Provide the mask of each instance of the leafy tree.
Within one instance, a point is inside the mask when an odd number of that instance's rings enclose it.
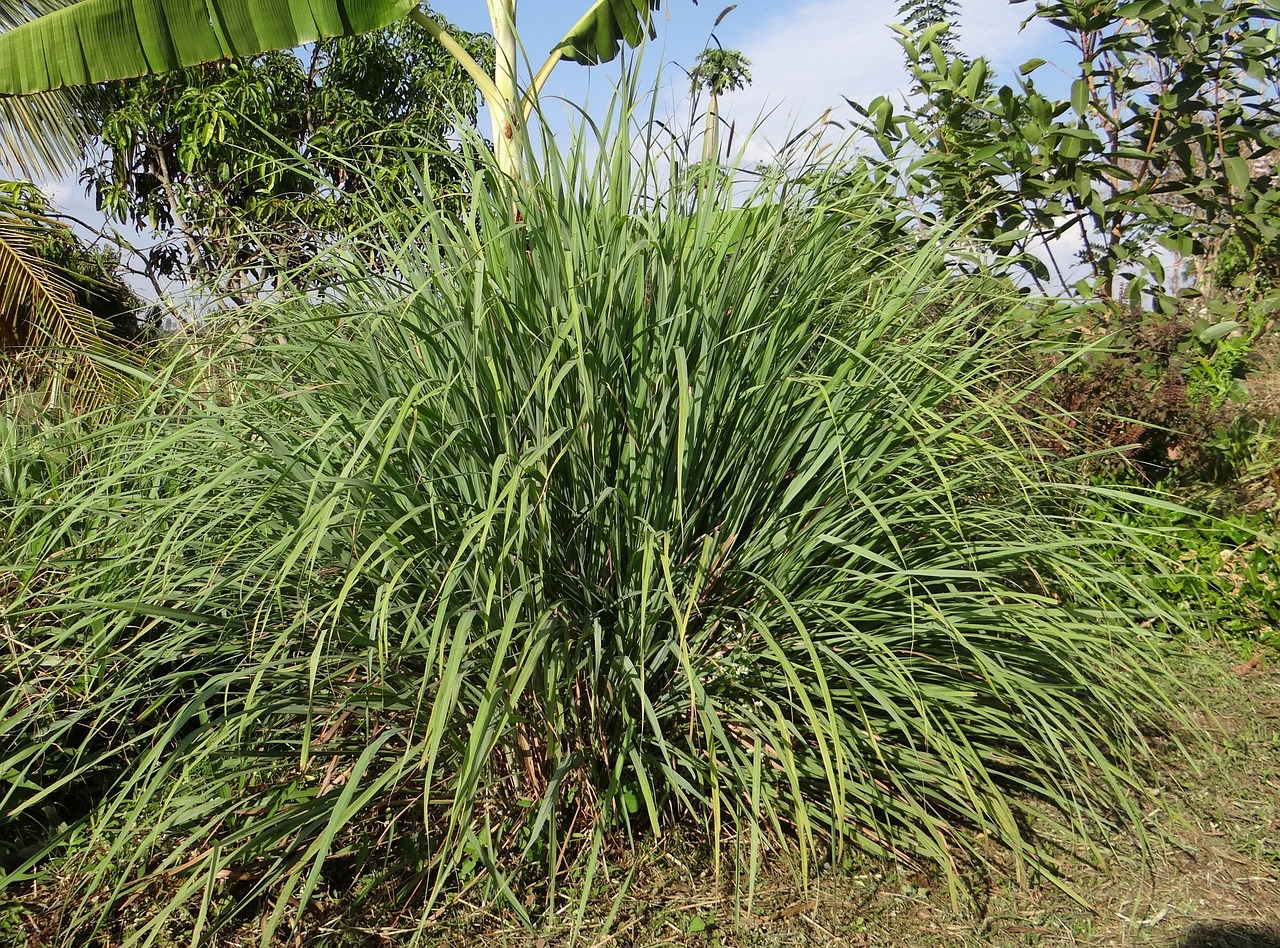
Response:
[[[216,272],[233,282],[231,289],[247,292],[270,281],[279,272],[314,257],[319,249],[397,202],[424,173],[446,191],[461,189],[460,168],[444,145],[460,120],[474,122],[478,113],[474,85],[459,63],[419,25],[406,19],[364,35],[317,41],[302,55],[272,51],[252,59],[217,63],[134,80],[112,90],[112,106],[103,120],[101,159],[85,173],[105,213],[116,221],[153,226],[174,239],[156,246],[148,264],[164,276],[197,277]],[[492,54],[483,36],[461,34],[471,55],[483,62]],[[424,142],[440,146],[423,151]]]
[[[41,193],[27,182],[0,182],[0,398],[41,387],[49,404],[69,395],[72,403],[82,406],[101,402],[118,394],[124,382],[119,375],[102,367],[100,356],[117,363],[131,361],[127,347],[145,340],[150,333],[141,302],[117,276],[117,259],[85,247],[66,226],[49,216]]]
[[[750,61],[738,50],[727,50],[718,46],[705,49],[698,55],[695,65],[690,71],[693,90],[705,89],[713,98],[717,98],[727,92],[743,88],[750,83],[751,77],[749,69]]]
[[[972,60],[959,48],[956,29],[962,12],[960,0],[906,0],[899,7],[904,37],[917,37],[928,33],[949,60],[961,63],[966,70],[973,66]],[[975,97],[979,99],[985,98],[995,92],[989,75],[983,81]],[[927,97],[930,91],[916,78],[911,89],[914,94]],[[908,53],[906,63],[908,71],[913,71],[916,64]]]
[[[1195,258],[1196,279],[1210,281],[1216,291],[1239,297],[1262,296],[1280,286],[1280,203],[1272,203],[1264,211],[1269,214],[1271,225],[1261,239],[1250,242],[1243,239],[1231,230],[1217,244],[1212,255]],[[1268,176],[1274,179],[1280,172],[1280,153],[1274,151],[1267,157],[1251,163],[1251,169],[1257,177]]]
[[[970,63],[969,59],[958,47],[955,26],[959,19],[961,12],[959,0],[906,0],[897,8],[902,24],[911,36],[919,36],[940,25],[946,25],[946,30],[936,33],[936,43],[947,57]],[[908,56],[907,66],[909,70],[915,65]],[[916,91],[922,91],[917,84]]]
[[[858,107],[887,175],[898,175],[923,219],[970,220],[984,248],[1023,260],[1041,280],[1049,278],[1044,266],[1024,252],[1070,232],[1078,236],[1088,277],[1075,289],[1110,301],[1125,291],[1135,307],[1147,290],[1163,300],[1164,266],[1160,248],[1187,256],[1203,252],[1230,230],[1251,254],[1276,234],[1275,207],[1280,191],[1270,173],[1255,173],[1253,163],[1274,148],[1278,106],[1275,63],[1280,61],[1280,11],[1268,2],[1176,0],[1046,0],[1034,13],[1060,29],[1080,56],[1068,98],[1056,98],[1037,89],[1030,75],[1046,63],[1039,58],[1022,65],[1019,84],[988,92],[988,63],[948,54],[941,41],[947,25],[938,23],[920,36],[900,38],[925,97],[921,105],[899,113],[887,98]]]
[[[409,17],[428,31],[459,62],[479,87],[492,116],[499,167],[510,176],[515,174],[522,136],[517,132],[530,113],[537,94],[561,58],[589,65],[613,59],[624,43],[636,47],[653,28],[652,17],[661,0],[595,0],[553,49],[522,97],[517,86],[516,0],[487,0],[494,31],[493,75],[438,18],[419,9],[417,0],[80,0],[51,16],[47,15],[0,34],[0,95],[31,93],[176,70],[218,60],[256,56],[267,51],[291,49],[322,39],[362,34]]]
[[[1052,283],[1073,303],[1028,328],[1050,338],[1041,357],[1053,362],[1056,332],[1080,330],[1108,340],[1107,349],[1054,374],[1045,397],[1073,416],[1080,445],[1110,445],[1144,477],[1163,478],[1175,467],[1198,474],[1207,469],[1205,445],[1241,411],[1226,401],[1242,397],[1250,344],[1265,327],[1258,317],[1266,305],[1222,297],[1212,285],[1215,271],[1230,279],[1261,270],[1280,230],[1280,185],[1271,166],[1280,107],[1276,86],[1280,57],[1280,8],[1269,2],[1176,0],[1041,0],[1034,14],[1054,25],[1077,52],[1063,95],[1036,86],[1042,58],[1024,63],[1015,82],[995,88],[985,59],[966,60],[944,49],[945,22],[900,40],[923,94],[903,111],[884,98],[856,108],[875,152],[870,160],[902,198],[900,224],[930,232],[936,224],[967,230],[972,252],[988,264],[1025,268],[1046,292]],[[1170,256],[1198,262],[1196,286],[1182,291],[1164,272]],[[1057,255],[1071,242],[1080,250],[1073,273]],[[1199,294],[1192,307],[1179,297]]]

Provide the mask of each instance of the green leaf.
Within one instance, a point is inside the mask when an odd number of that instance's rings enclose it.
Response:
[[[1026,228],[1017,228],[1008,230],[1002,231],[990,239],[989,243],[993,246],[998,247],[1012,245],[1026,238],[1030,235],[1030,231]]]
[[[647,31],[650,38],[656,36],[652,20],[652,12],[660,6],[660,0],[597,0],[553,49],[553,53],[559,51],[568,59],[583,65],[593,65],[611,61],[616,57],[623,44],[634,48],[642,42]]]
[[[1233,320],[1226,320],[1197,330],[1196,335],[1200,342],[1207,343],[1219,340],[1242,328],[1241,324]]]
[[[1080,115],[1084,115],[1088,106],[1090,95],[1089,83],[1084,77],[1073,80],[1071,94],[1071,102],[1073,110]]]
[[[969,68],[964,77],[962,89],[965,96],[970,99],[976,98],[988,75],[988,67],[984,60],[978,59]]]
[[[1139,311],[1142,306],[1142,296],[1143,292],[1146,287],[1146,281],[1141,278],[1136,277],[1128,283],[1126,296],[1130,305]]]
[[[0,34],[0,94],[25,94],[164,72],[215,60],[253,55],[272,50],[293,48],[319,39],[357,34],[388,25],[404,16],[417,5],[413,0],[202,0],[85,0]]]
[[[1226,156],[1224,160],[1224,167],[1229,183],[1237,190],[1243,192],[1248,190],[1251,180],[1251,174],[1248,163],[1245,159],[1239,156]]]
[[[127,365],[131,357],[114,342],[97,315],[86,304],[86,292],[96,281],[91,273],[78,272],[72,264],[60,264],[48,256],[50,249],[75,239],[66,227],[39,214],[40,201],[27,198],[28,188],[11,187],[8,194],[0,194],[0,360],[12,350],[24,350],[30,367],[51,376],[59,363],[69,363],[79,403],[89,406],[107,401],[121,388],[120,380],[105,368],[107,362]]]
[[[1019,75],[1028,75],[1037,69],[1046,64],[1047,60],[1038,57],[1030,59],[1022,64],[1019,68]]]
[[[0,164],[16,170],[26,179],[55,178],[83,168],[80,159],[87,143],[93,139],[100,102],[98,91],[90,88],[44,93],[32,96],[0,98]],[[0,0],[0,32],[56,10],[62,5],[56,0]]]
[[[1159,241],[1160,245],[1183,256],[1190,256],[1194,254],[1195,244],[1191,235],[1184,233],[1170,233],[1160,236]]]

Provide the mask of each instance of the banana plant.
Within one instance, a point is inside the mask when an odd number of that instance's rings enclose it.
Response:
[[[89,138],[98,112],[96,90],[89,87],[44,92],[26,96],[0,97],[0,167],[23,178],[56,177],[80,169],[77,163]],[[62,5],[58,0],[0,0],[0,34],[38,16],[54,11]]]
[[[595,0],[551,52],[522,95],[517,84],[516,0],[487,0],[496,48],[494,73],[490,76],[452,35],[444,23],[413,0],[80,0],[0,32],[0,95],[23,96],[188,67],[225,58],[251,56],[272,50],[294,48],[320,39],[356,34],[384,27],[407,15],[424,27],[465,69],[482,93],[492,117],[494,145],[501,169],[514,177],[518,164],[522,124],[526,121],[536,97],[557,63],[564,59],[587,65],[611,61],[624,44],[634,47],[653,34],[653,14],[662,0]]]

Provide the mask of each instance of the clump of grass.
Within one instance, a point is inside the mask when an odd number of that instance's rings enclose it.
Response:
[[[177,928],[202,938],[259,910],[265,935],[298,921],[321,894],[358,912],[373,902],[422,919],[459,887],[472,885],[527,919],[529,884],[548,907],[590,890],[610,842],[692,824],[751,878],[771,851],[789,852],[802,875],[816,862],[859,850],[942,866],[953,882],[971,828],[1003,842],[1023,866],[1047,859],[1023,827],[1047,812],[1081,836],[1127,813],[1140,720],[1159,694],[1124,602],[1144,595],[1101,554],[1125,539],[1082,515],[1070,477],[1032,449],[1016,397],[996,384],[1006,352],[988,297],[968,303],[963,278],[946,276],[945,248],[884,245],[873,184],[835,168],[764,187],[739,208],[717,188],[681,185],[619,133],[598,150],[548,141],[520,187],[479,172],[467,214],[453,218],[424,203],[419,231],[390,238],[400,248],[393,276],[354,273],[339,302],[313,307],[305,293],[262,314],[278,340],[239,354],[234,400],[172,382],[132,412],[81,436],[89,465],[61,474],[57,489],[16,491],[3,568],[22,580],[7,605],[0,728],[0,818],[55,855],[68,886],[58,931],[80,944],[113,923],[150,942]]]

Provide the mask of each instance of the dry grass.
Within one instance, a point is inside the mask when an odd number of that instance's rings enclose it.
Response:
[[[1274,325],[1259,341],[1255,348],[1256,361],[1248,378],[1248,387],[1250,395],[1250,408],[1262,417],[1280,418],[1280,325]]]

